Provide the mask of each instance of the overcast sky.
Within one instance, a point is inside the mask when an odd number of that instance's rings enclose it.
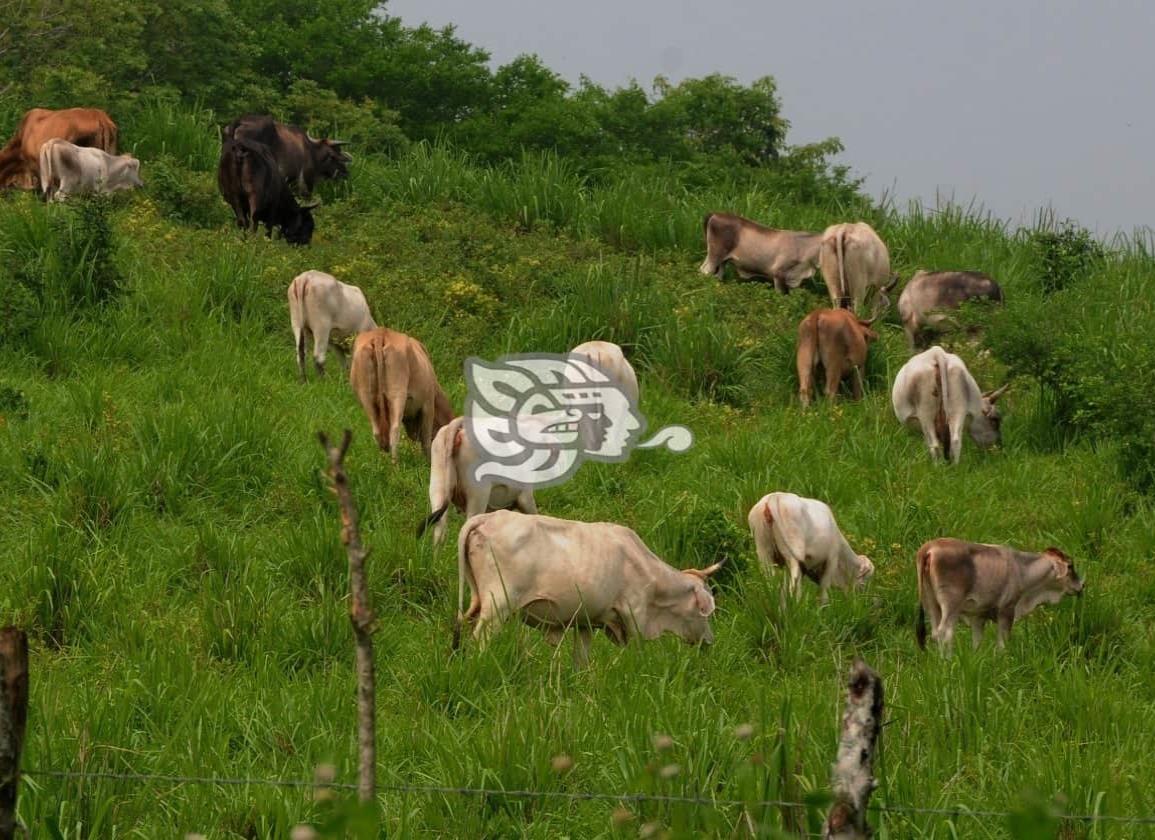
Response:
[[[634,77],[646,87],[658,73],[674,80],[720,71],[746,82],[766,74],[776,77],[792,144],[839,136],[847,148],[841,159],[866,178],[869,191],[934,202],[936,193],[967,203],[973,198],[999,217],[1028,220],[1044,205],[1103,234],[1155,225],[1155,3],[1150,0],[969,0],[962,2],[875,0],[869,3],[750,0],[388,0],[387,12],[409,24],[456,25],[459,36],[489,51],[496,65],[530,52],[571,81],[583,74],[612,87]]]

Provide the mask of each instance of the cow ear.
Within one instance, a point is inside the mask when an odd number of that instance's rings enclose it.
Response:
[[[709,617],[715,610],[715,601],[712,595],[704,585],[700,586],[695,586],[694,591],[695,602],[699,613],[702,617]]]
[[[1061,579],[1067,576],[1070,570],[1070,564],[1065,554],[1057,548],[1048,548],[1045,552],[1051,560],[1055,573],[1056,579]]]

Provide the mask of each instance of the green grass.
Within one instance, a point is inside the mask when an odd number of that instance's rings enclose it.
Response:
[[[377,629],[380,782],[555,791],[641,791],[746,800],[802,798],[827,791],[847,669],[861,655],[885,678],[888,716],[876,804],[1020,811],[1043,799],[1076,813],[1155,814],[1155,783],[1147,770],[1155,731],[1155,587],[1148,569],[1155,546],[1155,511],[1122,474],[1113,439],[1040,445],[1049,411],[1025,380],[1007,397],[1004,449],[984,454],[969,444],[957,469],[931,465],[920,440],[893,420],[887,386],[908,353],[894,322],[873,349],[865,401],[798,409],[792,357],[797,320],[827,298],[814,284],[784,298],[766,286],[699,276],[701,214],[725,206],[787,227],[818,228],[841,219],[839,209],[793,208],[764,194],[692,194],[660,179],[590,184],[549,158],[486,171],[450,150],[418,146],[395,162],[359,158],[350,184],[325,187],[314,246],[301,250],[235,232],[225,217],[193,224],[153,191],[109,206],[120,285],[107,299],[46,300],[28,333],[0,344],[0,386],[24,394],[0,402],[0,620],[26,627],[34,641],[31,716],[25,764],[32,768],[209,776],[311,778],[317,763],[333,762],[341,782],[355,779],[354,680],[337,512],[321,478],[316,430],[355,430],[348,468],[361,510]],[[455,557],[412,536],[425,511],[428,467],[408,444],[395,468],[376,451],[358,405],[335,365],[328,380],[298,385],[283,292],[291,277],[313,267],[363,287],[379,322],[421,337],[456,404],[464,397],[460,363],[468,355],[562,350],[595,336],[623,343],[637,365],[649,424],[688,423],[697,437],[690,453],[639,452],[625,465],[585,465],[572,482],[537,495],[543,513],[626,523],[678,567],[731,558],[719,586],[714,648],[699,652],[669,638],[620,650],[599,637],[584,673],[530,629],[510,625],[486,652],[448,653],[456,585]],[[916,649],[913,556],[922,541],[944,535],[1030,547],[1063,546],[1088,580],[1086,598],[1041,610],[1016,627],[1008,652],[971,651],[963,630],[953,660]],[[21,795],[21,817],[39,833],[79,837],[286,837],[292,824],[326,817],[308,791],[31,777]],[[476,837],[632,836],[653,820],[681,835],[746,836],[743,809],[641,804],[621,829],[611,822],[614,803],[390,793],[379,796],[388,835]],[[819,608],[809,585],[801,603],[784,608],[756,567],[744,514],[770,490],[789,490],[829,501],[852,545],[873,557],[878,572],[867,593]],[[1009,294],[1034,286],[1024,239],[983,216],[954,211],[874,217],[899,267],[964,267],[993,271]],[[3,270],[42,258],[28,277],[66,278],[54,261],[75,211],[15,196],[0,203]],[[1008,821],[886,813],[873,817],[882,837],[1010,837]],[[144,142],[207,194],[213,175],[202,147],[176,148],[154,127]],[[1138,247],[1094,282],[1150,282],[1151,255]],[[1006,372],[978,343],[955,339],[982,385],[1000,383]],[[797,809],[751,809],[767,838],[808,824]],[[1064,824],[1062,837],[1143,837],[1141,826]],[[550,769],[559,752],[576,762],[568,776]],[[656,755],[653,734],[670,734],[675,746]],[[740,723],[754,724],[751,741],[733,737]]]

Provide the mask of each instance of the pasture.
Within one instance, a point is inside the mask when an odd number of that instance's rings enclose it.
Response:
[[[803,809],[630,803],[614,822],[616,802],[403,792],[405,784],[602,793],[644,792],[747,801],[803,799],[827,791],[848,667],[860,655],[884,677],[888,717],[874,805],[946,808],[957,816],[885,812],[872,817],[881,837],[1024,837],[1013,818],[975,818],[966,811],[1155,815],[1155,781],[1147,770],[1155,743],[1155,511],[1128,467],[1127,441],[1109,431],[1073,435],[1031,378],[1019,376],[1004,402],[1004,448],[985,454],[969,443],[957,468],[931,464],[920,437],[897,426],[888,387],[909,351],[893,311],[870,352],[864,401],[798,407],[794,354],[797,321],[827,298],[815,281],[784,298],[767,285],[699,276],[703,212],[723,208],[798,230],[843,220],[838,208],[791,207],[760,191],[676,190],[656,175],[591,186],[549,155],[489,169],[445,149],[420,145],[395,160],[359,155],[350,182],[326,186],[311,248],[236,233],[214,186],[215,129],[202,117],[176,114],[124,130],[123,146],[142,157],[143,193],[49,208],[22,194],[0,200],[0,277],[36,294],[6,297],[0,364],[0,619],[27,628],[34,641],[27,769],[309,780],[317,764],[332,763],[341,782],[355,780],[353,669],[343,551],[315,431],[355,431],[347,466],[360,508],[377,629],[379,775],[383,836],[536,837],[634,836],[650,822],[678,836],[791,836],[814,825]],[[363,288],[378,322],[422,339],[459,410],[465,356],[566,349],[593,337],[621,343],[638,371],[649,428],[682,422],[697,438],[690,452],[637,451],[626,465],[585,464],[569,484],[537,493],[543,514],[629,524],[666,561],[683,568],[729,559],[716,584],[715,646],[699,651],[670,638],[620,649],[597,637],[588,671],[571,669],[569,640],[555,650],[534,630],[510,624],[487,650],[448,651],[458,578],[453,550],[413,536],[427,509],[428,464],[407,440],[396,468],[378,451],[335,355],[326,380],[298,384],[284,291],[293,275],[313,267]],[[1056,298],[1043,298],[1028,240],[972,209],[931,213],[869,210],[904,280],[917,268],[975,268],[995,275],[1009,298],[1000,346],[1074,329],[1123,337],[1152,318],[1150,250],[1135,241]],[[58,837],[286,837],[294,824],[325,819],[333,809],[306,790],[30,776],[20,799],[23,821]],[[952,660],[916,649],[914,554],[924,540],[947,535],[1034,549],[1061,545],[1088,582],[1085,598],[1041,609],[1016,626],[1007,651],[973,650],[963,629]],[[744,517],[755,500],[775,489],[827,500],[851,544],[878,568],[867,591],[820,607],[808,581],[801,602],[784,606],[758,569]],[[1003,383],[1007,366],[978,336],[948,338],[985,389]],[[1147,837],[1152,827],[1063,821],[1038,836]],[[1094,352],[1106,382],[1114,375],[1110,348]],[[550,767],[559,753],[574,760],[567,774]]]

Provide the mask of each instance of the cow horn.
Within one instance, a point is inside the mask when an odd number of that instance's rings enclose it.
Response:
[[[891,282],[887,285],[881,287],[883,292],[889,292],[896,286],[900,279],[899,274],[891,274]]]
[[[996,402],[1010,387],[1010,383],[1007,383],[999,388],[984,395],[987,400],[992,403]]]
[[[348,144],[350,141],[330,139],[327,141],[329,145],[339,147]]]
[[[693,575],[704,580],[714,574],[722,568],[725,563],[724,559],[704,569],[687,569],[683,570],[685,573]]]

